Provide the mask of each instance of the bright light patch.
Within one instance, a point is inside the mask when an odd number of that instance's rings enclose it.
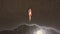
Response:
[[[46,31],[44,29],[40,29],[36,31],[35,30],[34,34],[46,34]]]
[[[41,30],[39,30],[35,33],[38,34],[43,34],[43,31]]]

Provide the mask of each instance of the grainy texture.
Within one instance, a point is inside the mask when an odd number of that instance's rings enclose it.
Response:
[[[27,23],[28,19],[28,15],[27,14],[28,8],[32,8],[32,10],[33,12],[32,11],[33,14],[31,23],[35,23],[40,25],[47,26],[55,27],[59,29],[60,29],[59,25],[60,27],[60,0],[0,0],[0,30],[11,29],[22,23]]]

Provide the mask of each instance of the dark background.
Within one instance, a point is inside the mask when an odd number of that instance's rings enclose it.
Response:
[[[28,23],[28,15],[27,11],[28,13],[28,8],[31,8],[32,10],[33,16],[32,17],[32,21],[30,23],[34,23],[37,24],[44,26],[48,26],[53,27],[59,29],[60,29],[60,0],[0,0],[0,30],[12,29],[18,26],[19,24],[24,23]]]

